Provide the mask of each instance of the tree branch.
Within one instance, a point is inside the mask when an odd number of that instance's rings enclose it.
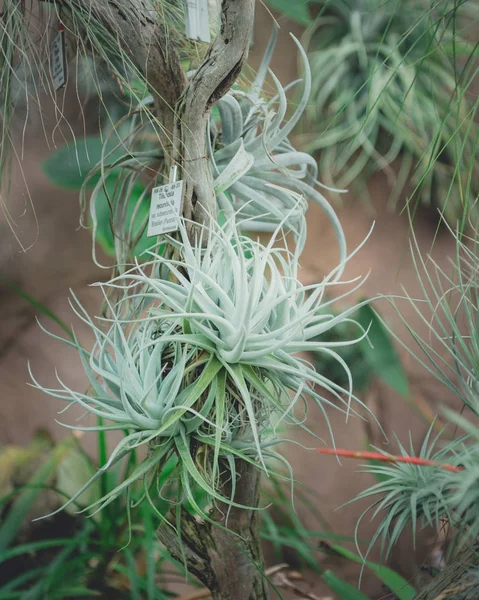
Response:
[[[180,132],[181,145],[176,160],[181,165],[185,191],[183,209],[184,216],[201,224],[208,223],[216,214],[216,202],[210,165],[207,159],[207,125],[211,108],[230,88],[240,73],[247,58],[253,26],[255,0],[223,0],[222,7],[220,32],[210,49],[205,59],[188,84],[177,107],[177,121]]]
[[[166,524],[161,525],[158,531],[159,538],[174,558],[182,562],[185,556],[188,569],[209,589],[214,600],[267,600],[268,596],[267,582],[262,573],[263,560],[259,530],[259,514],[257,510],[250,510],[232,507],[225,523],[225,516],[228,512],[228,507],[219,507],[212,511],[211,518],[219,523],[229,531],[207,522],[200,523],[183,508],[181,519],[181,548],[177,534]],[[237,463],[238,478],[234,501],[245,506],[257,507],[259,503],[259,488],[260,472],[255,466],[240,460]],[[224,494],[228,495],[230,484],[225,482]],[[173,525],[175,518],[173,510],[168,518]]]
[[[133,64],[145,78],[155,102],[156,113],[163,130],[162,144],[166,157],[173,154],[175,123],[175,106],[187,83],[186,77],[177,51],[159,14],[150,0],[65,0],[62,19],[66,21],[67,28],[77,35],[81,35],[80,26],[74,15],[73,8],[85,15],[89,22],[96,21],[109,32],[113,39],[117,40],[118,54],[126,53]],[[84,31],[85,37],[89,32]]]
[[[165,156],[181,167],[184,189],[183,213],[185,217],[203,224],[216,217],[216,205],[211,167],[207,158],[207,125],[212,106],[229,90],[241,71],[246,61],[253,27],[255,0],[223,0],[220,32],[208,52],[205,59],[187,85],[179,56],[157,11],[149,0],[66,0],[64,7],[74,6],[102,24],[118,42],[118,47],[125,51],[136,67],[144,74],[155,100],[157,114],[163,128]],[[73,23],[72,29],[76,34],[78,28]]]

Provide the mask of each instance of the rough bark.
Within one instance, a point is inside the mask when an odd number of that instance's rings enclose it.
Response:
[[[122,52],[126,52],[133,64],[145,77],[155,101],[156,114],[163,133],[161,138],[165,154],[169,155],[173,152],[175,123],[175,106],[187,83],[185,74],[177,51],[160,16],[149,0],[67,0],[60,6],[63,7],[62,19],[75,38],[81,34],[82,24],[75,18],[73,8],[82,12],[88,19],[97,21],[108,31]]]
[[[223,0],[221,15],[221,28],[204,61],[193,76],[183,94],[177,108],[177,121],[179,125],[181,142],[177,162],[181,165],[185,188],[183,211],[186,218],[193,219],[199,223],[208,223],[210,218],[216,218],[216,202],[211,171],[207,158],[207,123],[212,105],[229,90],[241,71],[247,58],[253,26],[255,0]]]
[[[259,531],[259,514],[257,510],[247,510],[234,507],[230,510],[227,523],[225,517],[229,507],[217,507],[211,515],[212,520],[227,528],[229,532],[209,522],[199,522],[183,509],[181,519],[181,535],[183,547],[183,555],[176,533],[166,524],[161,526],[158,531],[159,538],[175,559],[181,562],[185,556],[189,572],[193,574],[209,589],[214,600],[266,600],[268,596],[267,582],[261,572],[263,568],[263,559]],[[235,502],[257,508],[259,500],[259,486],[260,474],[257,468],[243,461],[237,461],[238,478]],[[175,514],[173,512],[168,519],[175,525]],[[229,491],[226,484],[225,496]]]
[[[255,0],[223,0],[220,31],[201,65],[187,84],[177,51],[168,36],[168,32],[149,0],[67,0],[64,4],[64,15],[68,16],[68,5],[74,5],[104,26],[128,54],[134,65],[145,75],[154,98],[158,120],[163,131],[163,147],[167,160],[180,166],[184,187],[183,213],[185,217],[201,224],[209,222],[216,215],[216,202],[210,165],[207,159],[207,125],[212,105],[229,90],[241,71],[246,61],[253,27]],[[78,25],[70,14],[69,28],[78,36]]]
[[[477,600],[479,597],[479,579],[477,574],[477,570],[479,565],[479,546],[476,545],[471,548],[465,550],[449,565],[438,574],[429,585],[420,590],[416,596],[415,600]],[[476,571],[472,575],[471,571]]]
[[[222,0],[220,31],[201,65],[187,83],[176,51],[168,39],[167,32],[149,0],[66,0],[63,7],[74,4],[103,25],[127,54],[133,63],[145,76],[155,100],[156,113],[166,141],[163,146],[167,160],[179,165],[184,183],[183,214],[194,223],[205,224],[216,217],[216,201],[210,164],[207,157],[207,125],[211,108],[230,88],[240,73],[246,61],[253,27],[255,0]],[[227,527],[229,531],[209,523],[199,523],[184,510],[181,522],[182,542],[189,570],[194,574],[210,589],[215,600],[265,600],[268,596],[267,585],[261,573],[263,562],[258,527],[258,511],[232,508],[229,513],[228,522],[223,521],[229,507],[218,507],[211,515],[212,520]],[[236,485],[235,502],[257,508],[259,500],[259,471],[242,460],[237,464],[238,478]],[[177,536],[169,526],[162,526],[159,531],[160,538],[175,558],[184,560]],[[71,30],[78,35],[78,26],[71,17]],[[223,493],[229,498],[228,488],[229,483],[225,482]]]

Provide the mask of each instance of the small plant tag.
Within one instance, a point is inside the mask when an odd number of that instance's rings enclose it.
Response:
[[[186,33],[187,37],[191,39],[208,43],[211,43],[210,24],[209,19],[208,0],[184,0],[185,4],[185,11]]]
[[[179,226],[178,219],[180,215],[183,192],[183,181],[179,181],[156,187],[152,191],[147,237],[151,237],[160,235],[178,230]]]
[[[53,84],[55,91],[56,91],[65,86],[67,78],[66,53],[65,33],[62,27],[53,40],[51,46],[51,67]]]

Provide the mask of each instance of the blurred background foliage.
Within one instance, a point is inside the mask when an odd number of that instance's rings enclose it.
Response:
[[[479,6],[475,0],[357,0],[314,0],[304,1],[265,0],[281,23],[287,18],[304,27],[303,41],[312,70],[312,93],[305,116],[296,131],[300,147],[316,154],[322,181],[334,187],[352,187],[367,209],[372,209],[366,185],[373,174],[382,170],[388,178],[390,210],[403,210],[400,201],[406,191],[412,215],[417,202],[439,208],[458,239],[458,257],[466,255],[466,261],[456,260],[456,279],[448,279],[427,302],[433,316],[431,331],[450,352],[451,373],[433,349],[411,331],[425,358],[416,355],[471,412],[471,418],[448,412],[440,417],[466,434],[434,454],[432,445],[424,444],[420,456],[466,465],[462,476],[448,480],[441,470],[430,471],[425,482],[424,468],[398,465],[386,467],[370,462],[378,487],[363,494],[390,493],[392,480],[401,503],[394,505],[380,527],[380,535],[389,536],[394,519],[393,539],[421,518],[426,523],[447,518],[452,529],[465,528],[471,542],[477,539],[477,461],[473,451],[479,438],[475,425],[479,361],[477,354],[477,271],[474,228],[470,239],[461,236],[477,224],[478,165],[477,78],[478,43],[475,29]],[[164,505],[138,504],[140,487],[126,500],[119,499],[98,517],[66,513],[32,523],[32,518],[52,511],[106,461],[104,433],[99,434],[97,461],[86,454],[75,437],[56,443],[42,432],[27,446],[3,445],[0,456],[0,598],[170,598],[172,584],[184,578],[184,567],[171,561],[156,539],[156,528],[169,507],[168,497],[175,489],[165,490]],[[263,514],[262,533],[279,563],[315,570],[339,599],[364,600],[369,597],[341,578],[341,560],[363,563],[362,558],[347,545],[355,535],[345,538],[332,533],[307,490],[297,491],[297,498],[317,520],[317,530],[306,527],[291,506],[290,498],[278,482],[272,481],[264,492],[265,503],[273,494],[276,508]],[[128,126],[122,120],[130,109],[133,89],[135,102],[144,100],[147,92],[129,72],[122,75],[128,82],[127,91],[103,70],[100,87],[106,108],[101,131],[62,146],[43,163],[45,175],[56,185],[68,190],[93,189],[99,176],[88,177],[106,151],[112,164],[123,155],[117,146]],[[410,401],[410,384],[394,344],[395,335],[370,306],[363,306],[355,317],[369,335],[357,345],[346,347],[339,353],[352,370],[356,392],[365,392],[376,378]],[[96,241],[109,257],[116,253],[110,205],[122,182],[113,168],[107,187],[96,194]],[[152,245],[145,233],[147,210],[140,201],[149,182],[137,179],[131,187],[125,222],[132,232],[136,257]],[[363,564],[383,582],[385,594],[404,600],[413,600],[417,590],[396,572],[369,561]],[[326,370],[339,385],[346,385],[345,374],[329,357],[317,354],[312,358],[319,371]],[[116,486],[115,479],[134,466],[136,456],[99,481],[104,491]],[[329,341],[348,341],[359,333],[345,323],[330,333]],[[294,573],[284,568],[282,578],[270,573],[270,579],[296,594]],[[433,320],[454,291],[460,299],[462,322],[457,305],[447,310],[442,324]],[[12,289],[34,305],[36,313],[52,317],[50,310],[12,283]],[[427,489],[441,506],[424,510],[416,494]],[[193,44],[183,58],[190,65],[198,61],[203,49]],[[323,553],[338,561],[336,570],[325,570],[318,566]],[[435,282],[424,268],[424,289]],[[79,499],[79,510],[93,499]],[[165,478],[175,469],[173,462],[165,471]],[[99,93],[97,81],[89,93]],[[427,263],[418,257],[419,268]]]

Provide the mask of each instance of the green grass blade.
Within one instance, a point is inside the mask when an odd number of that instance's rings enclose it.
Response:
[[[272,8],[276,10],[284,16],[304,26],[309,26],[312,22],[310,11],[308,4],[308,0],[295,0],[292,2],[289,0],[267,0],[267,4]]]
[[[39,312],[55,322],[66,332],[70,339],[74,340],[71,329],[65,322],[46,306],[37,300],[32,296],[23,290],[22,288],[12,281],[0,274],[0,281],[10,288],[12,291],[31,305]]]
[[[372,346],[365,340],[360,345],[361,350],[377,377],[382,380],[400,394],[404,396],[409,396],[409,390],[408,379],[398,354],[386,329],[381,322],[373,309],[367,303],[359,309],[356,319],[363,328],[368,331],[368,338]]]
[[[15,546],[4,551],[0,555],[0,563],[4,562],[14,557],[23,555],[24,554],[37,552],[41,550],[63,546],[64,546],[72,541],[67,538],[50,539],[31,542]]]
[[[328,570],[322,574],[322,578],[325,582],[338,596],[342,600],[370,600],[370,598],[365,595],[350,584],[338,577],[332,572]]]
[[[126,572],[130,584],[130,588],[131,600],[141,600],[140,594],[139,577],[137,571],[135,559],[133,554],[129,548],[124,548],[123,552],[124,554],[127,567]]]
[[[45,485],[54,474],[60,461],[67,452],[71,450],[77,442],[75,438],[70,438],[61,443],[54,449],[29,482],[29,487],[20,492],[10,508],[6,517],[0,525],[0,554],[7,549],[18,533],[19,529],[31,507],[43,491]]]
[[[10,598],[20,598],[24,591],[14,591],[18,588],[20,588],[30,581],[35,579],[36,580],[40,579],[45,570],[44,566],[32,569],[24,573],[23,573],[7,582],[0,590],[0,600],[7,600]]]
[[[409,584],[407,580],[390,568],[370,561],[365,561],[353,552],[339,545],[334,545],[330,547],[334,552],[355,563],[367,566],[370,570],[374,572],[381,581],[397,596],[398,600],[413,600],[417,593],[414,587]]]
[[[143,546],[145,555],[146,565],[147,596],[147,600],[155,600],[156,594],[156,582],[155,578],[156,572],[156,567],[154,543],[156,537],[156,533],[151,511],[149,505],[146,503],[142,503],[142,518],[144,527]]]

